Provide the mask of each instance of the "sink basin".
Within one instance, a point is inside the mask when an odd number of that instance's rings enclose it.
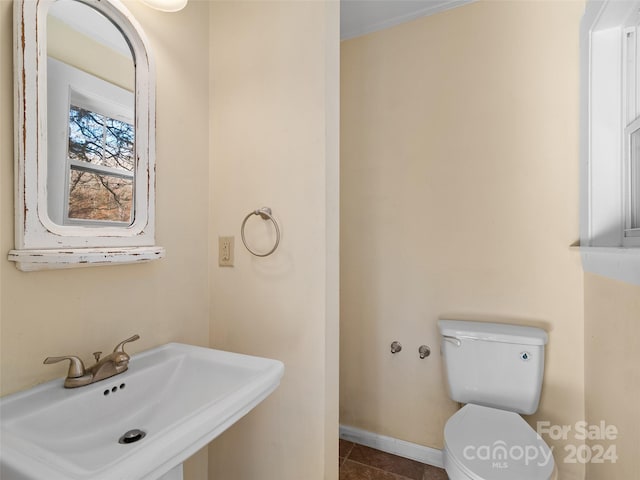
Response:
[[[278,386],[285,367],[279,361],[175,343],[171,343],[133,356],[126,372],[90,385],[74,389],[64,389],[61,378],[0,399],[0,478],[5,480],[155,480],[171,470],[224,431],[264,399]],[[120,444],[119,439],[132,430],[141,430],[144,435],[133,432]]]

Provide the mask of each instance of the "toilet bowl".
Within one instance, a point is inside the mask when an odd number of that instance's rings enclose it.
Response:
[[[519,414],[511,412],[472,404],[468,404],[451,417],[447,422],[445,427],[444,466],[451,480],[553,480],[555,476],[555,464],[551,450],[547,445]]]

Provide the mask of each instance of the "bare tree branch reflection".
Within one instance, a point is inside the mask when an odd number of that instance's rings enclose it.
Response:
[[[72,167],[70,172],[68,218],[130,222],[131,218],[133,198],[133,179],[130,173],[134,171],[134,130],[133,125],[72,105],[69,116],[69,159],[89,164],[81,169]],[[93,171],[89,165],[95,165],[120,170],[128,175],[105,174],[97,169]]]
[[[70,185],[73,185],[73,194],[70,194],[68,216],[75,219],[106,220],[110,221],[131,222],[131,210],[133,195],[133,184],[132,179],[121,178],[72,169],[71,172]]]

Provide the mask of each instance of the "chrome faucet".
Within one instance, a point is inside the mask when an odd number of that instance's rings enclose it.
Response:
[[[43,363],[48,364],[56,363],[65,360],[69,360],[70,362],[68,373],[64,383],[64,388],[74,388],[87,385],[113,376],[122,373],[127,370],[130,357],[124,350],[124,344],[140,339],[138,334],[124,340],[117,345],[112,353],[100,359],[101,352],[94,352],[95,364],[86,369],[81,359],[76,356],[47,357]]]

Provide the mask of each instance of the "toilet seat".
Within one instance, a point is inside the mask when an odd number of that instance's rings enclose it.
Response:
[[[476,480],[549,480],[553,478],[555,465],[550,448],[546,444],[518,413],[471,404],[467,404],[447,421],[444,432],[445,442],[444,454],[447,471],[453,480],[463,479]]]

